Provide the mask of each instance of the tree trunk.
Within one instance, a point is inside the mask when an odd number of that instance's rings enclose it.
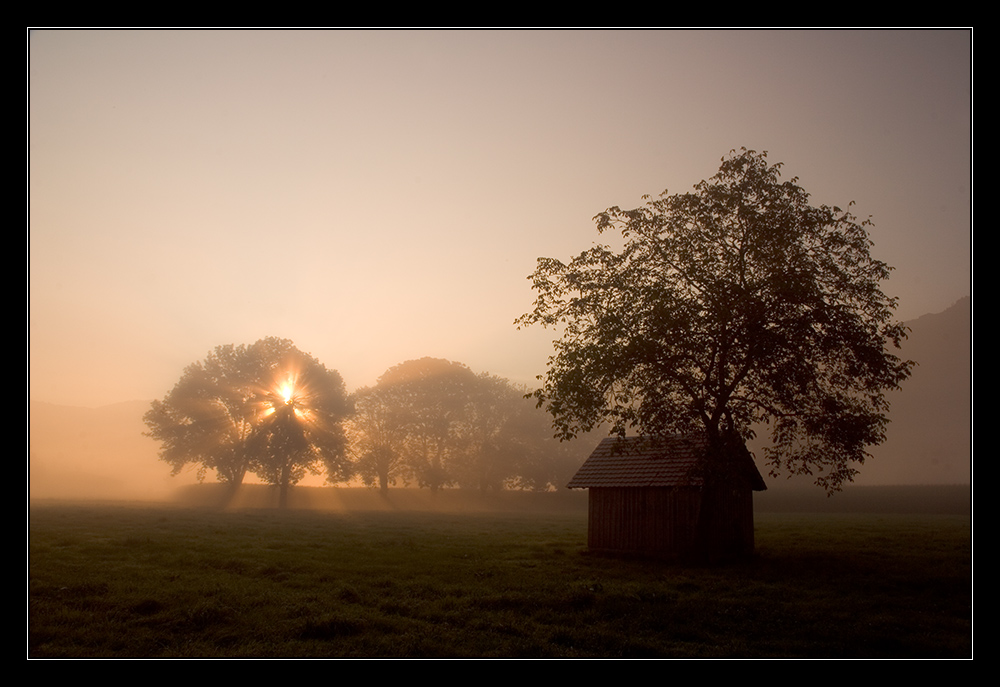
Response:
[[[749,534],[745,536],[741,517],[745,514],[736,495],[740,489],[751,489],[745,482],[743,456],[746,451],[742,438],[731,432],[710,432],[710,446],[702,470],[703,483],[696,535],[695,555],[703,562],[715,562],[743,557],[752,554],[752,495],[750,503],[751,524]]]
[[[279,498],[278,507],[283,510],[287,508],[290,485],[290,467],[288,463],[283,466],[279,486]]]

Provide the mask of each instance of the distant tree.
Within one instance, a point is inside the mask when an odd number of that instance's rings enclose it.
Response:
[[[551,419],[529,396],[529,390],[504,378],[483,373],[479,375],[468,404],[462,434],[466,448],[463,460],[454,466],[452,471],[461,486],[476,489],[483,493],[508,489],[518,489],[539,491],[563,487],[583,461],[576,446],[571,447],[553,437]]]
[[[525,415],[534,413],[533,403],[524,398],[528,390],[513,385],[508,379],[483,373],[476,377],[474,384],[470,384],[465,412],[459,430],[464,448],[463,459],[451,470],[460,485],[467,488],[474,488],[482,492],[501,490],[517,477],[520,461],[530,447],[531,436],[517,432],[525,427],[522,421]]]
[[[219,346],[203,360],[187,367],[176,386],[162,401],[154,401],[144,418],[150,437],[161,442],[160,458],[172,465],[174,475],[190,464],[198,464],[200,480],[210,468],[217,473],[219,480],[237,487],[249,471],[269,483],[280,487],[280,504],[285,505],[288,487],[298,482],[308,471],[317,474],[325,467],[330,482],[345,479],[350,473],[342,422],[350,410],[341,376],[299,350],[288,340],[268,337],[248,346]]]
[[[764,451],[773,472],[816,475],[816,483],[831,492],[851,480],[868,455],[866,448],[884,441],[888,406],[884,392],[898,388],[913,366],[888,351],[905,337],[905,328],[892,318],[896,303],[879,288],[892,269],[870,256],[869,224],[836,207],[813,206],[795,178],[782,182],[779,164],[768,165],[765,154],[743,149],[724,158],[718,174],[696,185],[691,193],[661,196],[632,211],[613,207],[595,217],[598,232],[619,231],[625,244],[620,252],[599,244],[565,263],[542,257],[532,277],[537,296],[534,309],[516,323],[564,327],[536,398],[549,410],[562,437],[569,438],[603,424],[622,436],[630,429],[650,436],[697,430],[707,433],[712,448],[705,474],[723,474],[733,449],[754,437],[755,427],[768,427],[771,443]]]
[[[327,481],[333,483],[348,480],[353,470],[347,452],[343,422],[352,412],[340,373],[328,369],[315,358],[298,350],[288,341],[270,339],[267,357],[275,362],[272,386],[264,397],[265,411],[251,441],[254,448],[251,468],[265,482],[279,487],[279,505],[286,506],[288,489],[299,482],[306,474],[319,474],[325,470]]]
[[[501,439],[513,463],[510,467],[511,473],[504,482],[504,488],[533,491],[544,491],[563,489],[589,454],[593,447],[574,442],[562,441],[553,435],[551,417],[542,409],[538,408],[534,400],[522,398],[519,412],[506,422]]]
[[[218,346],[204,360],[188,366],[178,382],[162,401],[154,401],[151,408],[143,417],[149,430],[145,434],[161,443],[160,458],[171,465],[173,474],[179,474],[187,465],[197,465],[199,481],[209,469],[215,471],[219,480],[234,486],[241,484],[249,468],[251,460],[249,442],[263,409],[259,402],[258,380],[264,375],[258,367],[258,358],[245,346]]]
[[[464,365],[442,359],[427,358],[408,361],[389,369],[374,386],[360,389],[352,396],[354,412],[347,426],[356,473],[368,487],[377,485],[384,494],[397,480],[435,489],[451,485],[485,492],[511,488],[541,490],[564,485],[579,465],[580,457],[552,437],[551,420],[527,395],[528,389],[487,373],[477,375]]]
[[[354,413],[347,425],[356,473],[367,486],[378,486],[383,495],[387,493],[390,485],[396,484],[398,480],[408,481],[411,476],[406,460],[406,447],[409,413],[401,398],[390,386],[378,386],[361,388],[352,395]]]
[[[377,384],[386,398],[391,398],[399,421],[402,426],[402,450],[407,469],[420,486],[425,486],[435,491],[454,482],[451,466],[464,458],[466,448],[461,437],[461,427],[465,421],[469,399],[476,383],[476,375],[464,365],[446,360],[427,357],[405,362],[390,369],[380,377]]]

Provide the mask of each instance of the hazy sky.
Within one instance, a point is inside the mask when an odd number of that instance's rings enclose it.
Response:
[[[543,330],[517,331],[511,322],[534,302],[528,277],[540,255],[567,259],[599,240],[591,218],[609,206],[636,207],[645,193],[683,192],[716,172],[721,158],[735,147],[765,150],[820,203],[855,206],[856,215],[873,217],[874,255],[897,268],[884,290],[899,297],[901,320],[943,310],[971,290],[971,33],[967,31],[42,31],[29,34],[29,370],[31,399],[84,406],[163,397],[187,366],[218,345],[282,336],[343,374],[349,390],[368,384],[394,364],[425,356],[446,358],[526,384],[544,371],[552,334]]]

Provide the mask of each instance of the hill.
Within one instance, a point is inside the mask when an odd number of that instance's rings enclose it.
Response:
[[[944,312],[926,315],[906,323],[911,329],[909,338],[904,342],[901,355],[916,362],[911,378],[905,381],[901,390],[891,395],[890,423],[885,444],[871,450],[874,458],[862,468],[859,484],[971,484],[972,451],[971,372],[971,298],[960,300]]]

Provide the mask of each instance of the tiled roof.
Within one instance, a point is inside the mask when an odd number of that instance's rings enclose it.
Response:
[[[707,447],[707,439],[702,433],[658,438],[647,437],[607,438],[602,441],[568,484],[568,488],[619,487],[671,487],[702,486],[703,480],[698,470],[699,462]],[[765,489],[763,481],[751,458],[748,471],[753,490]]]

